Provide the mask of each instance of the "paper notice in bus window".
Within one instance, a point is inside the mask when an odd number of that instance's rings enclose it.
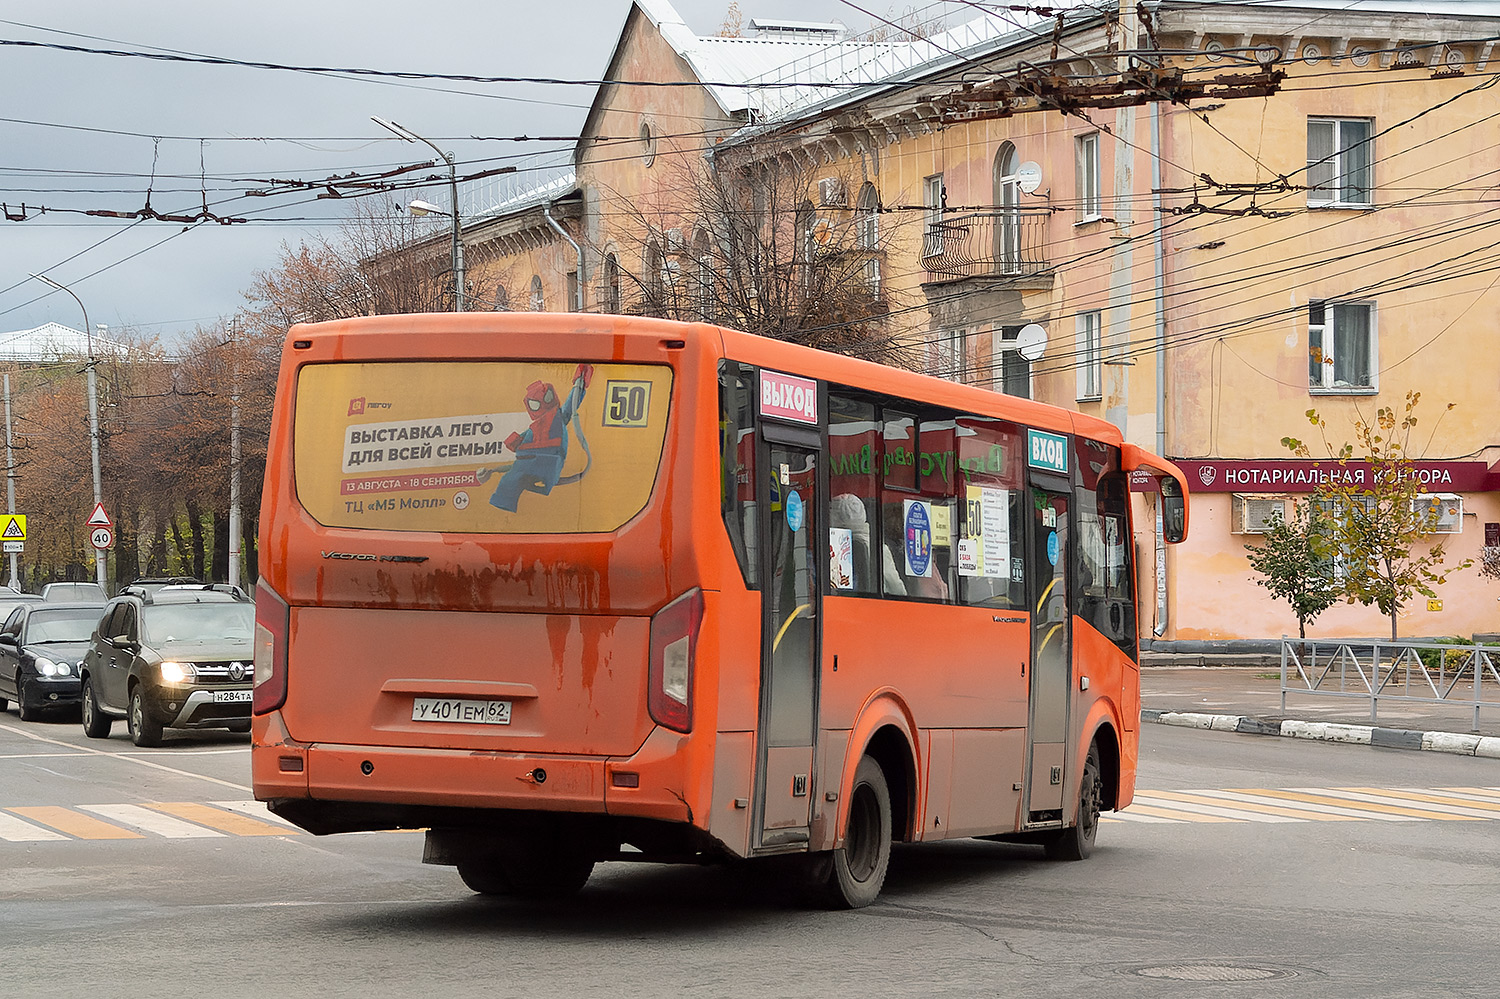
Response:
[[[649,498],[661,459],[673,374],[666,366],[556,362],[416,362],[311,364],[299,372],[296,397],[294,462],[298,499],[322,525],[393,530],[481,533],[568,533],[613,531],[640,511]]]
[[[960,575],[977,577],[1006,578],[1010,556],[1009,521],[1009,494],[1007,490],[970,485],[965,493],[966,507],[964,534],[960,544],[958,566]]]
[[[847,528],[829,528],[830,558],[830,581],[834,589],[852,589],[854,585],[853,574],[853,531]]]

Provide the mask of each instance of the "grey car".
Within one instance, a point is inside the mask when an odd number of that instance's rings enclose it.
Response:
[[[76,709],[79,703],[80,665],[103,607],[95,603],[36,603],[18,605],[0,628],[0,708],[7,698],[16,702],[22,721],[35,720],[42,712],[56,709]]]
[[[81,693],[83,731],[92,738],[108,738],[114,719],[125,717],[133,743],[143,747],[160,745],[165,729],[225,728],[244,733],[250,728],[253,673],[252,639],[254,624],[254,603],[235,594],[211,589],[158,591],[154,596],[122,595],[107,603],[82,662]]]

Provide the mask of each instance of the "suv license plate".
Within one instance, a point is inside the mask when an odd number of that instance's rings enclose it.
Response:
[[[252,690],[229,690],[225,691],[213,691],[212,698],[213,703],[247,703],[252,701],[253,695]]]
[[[449,698],[415,698],[413,703],[412,720],[422,722],[446,722],[509,725],[511,720],[511,702],[498,700],[476,700]]]

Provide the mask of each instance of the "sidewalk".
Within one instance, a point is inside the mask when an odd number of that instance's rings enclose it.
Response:
[[[1369,699],[1289,691],[1282,711],[1279,665],[1174,665],[1168,657],[1153,655],[1142,666],[1142,721],[1191,727],[1375,745],[1388,748],[1423,749],[1500,759],[1500,701],[1482,702],[1477,732],[1473,727],[1473,701],[1430,704],[1381,699],[1376,720],[1371,720]]]

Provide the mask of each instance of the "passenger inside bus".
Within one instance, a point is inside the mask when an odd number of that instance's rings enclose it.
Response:
[[[875,590],[871,576],[870,557],[871,546],[869,516],[866,504],[851,492],[833,496],[830,506],[830,527],[849,530],[853,540],[854,584],[854,592],[874,594]],[[905,595],[906,591],[895,556],[887,546],[881,545],[882,579],[886,595]]]

